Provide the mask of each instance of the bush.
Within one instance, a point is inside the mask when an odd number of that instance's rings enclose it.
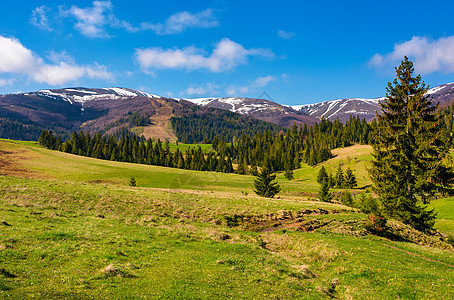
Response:
[[[374,234],[382,234],[386,231],[387,227],[386,225],[387,221],[384,217],[374,214],[370,214],[367,219],[365,225],[365,229],[370,232]]]
[[[344,191],[341,196],[340,201],[343,204],[347,206],[353,206],[353,198],[350,192],[348,191]]]

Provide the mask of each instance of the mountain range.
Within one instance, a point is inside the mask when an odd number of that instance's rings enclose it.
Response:
[[[238,97],[183,99],[169,98],[128,88],[95,88],[73,87],[75,88],[48,89],[27,93],[0,95],[0,138],[17,138],[27,140],[35,140],[42,129],[51,129],[64,135],[73,130],[98,131],[105,133],[111,133],[124,127],[146,137],[166,139],[174,142],[178,137],[170,121],[179,118],[191,119],[189,118],[210,119],[211,123],[203,126],[214,126],[215,119],[218,124],[229,123],[231,128],[235,128],[236,134],[240,134],[242,127],[264,128],[269,125],[252,120],[259,120],[276,124],[282,127],[304,124],[312,125],[323,117],[332,120],[337,118],[344,123],[350,116],[364,118],[369,121],[375,117],[375,113],[379,108],[379,101],[385,98],[366,99],[358,98],[338,99],[312,104],[288,106],[270,100]],[[442,107],[454,104],[454,82],[431,88],[427,93]],[[232,114],[225,114],[228,110]]]

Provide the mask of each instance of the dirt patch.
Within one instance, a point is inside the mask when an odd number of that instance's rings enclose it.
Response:
[[[156,109],[156,114],[149,118],[151,125],[145,127],[142,134],[146,139],[150,138],[155,139],[159,138],[161,141],[165,141],[167,139],[171,142],[175,142],[177,139],[174,133],[171,128],[170,119],[172,116],[172,107],[169,106],[169,104],[162,100],[157,101],[163,106]]]
[[[7,176],[11,176],[33,178],[37,178],[39,174],[23,167],[23,165],[19,162],[29,159],[30,155],[29,151],[23,150],[0,150],[0,175]]]
[[[367,234],[361,225],[361,221],[343,220],[333,220],[322,218],[313,218],[317,216],[339,214],[347,212],[346,210],[338,209],[329,210],[319,209],[304,209],[296,212],[284,211],[262,215],[242,215],[224,216],[224,224],[230,227],[241,227],[246,230],[260,232],[271,232],[279,230],[295,230],[303,232],[311,232],[319,229],[348,235],[361,236]]]

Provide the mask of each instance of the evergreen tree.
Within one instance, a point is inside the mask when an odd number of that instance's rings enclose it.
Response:
[[[286,169],[284,173],[284,177],[288,180],[293,180],[294,178],[294,173],[292,169]]]
[[[388,83],[386,98],[380,102],[381,114],[376,114],[377,122],[374,134],[373,155],[372,167],[369,171],[375,192],[378,196],[381,211],[385,217],[394,218],[412,226],[420,231],[427,231],[433,228],[435,217],[434,211],[424,206],[433,196],[440,187],[439,181],[449,184],[454,176],[452,169],[448,170],[444,169],[444,178],[437,178],[440,170],[444,168],[443,161],[448,152],[448,148],[440,138],[441,130],[439,117],[434,113],[438,106],[432,104],[430,97],[425,95],[428,89],[422,81],[420,75],[413,77],[413,63],[406,57],[396,69],[396,78],[392,83]]]
[[[265,197],[273,198],[276,194],[280,192],[280,187],[278,183],[279,182],[274,181],[277,175],[273,174],[272,174],[271,170],[267,167],[266,166],[262,168],[262,169],[257,176],[257,177],[254,181],[255,190],[254,191],[257,195]]]
[[[342,169],[340,165],[339,165],[334,178],[335,182],[335,186],[338,188],[343,188],[344,186],[344,177]]]
[[[136,186],[136,181],[135,177],[131,177],[129,182],[129,186],[134,187]]]
[[[348,206],[352,206],[353,204],[353,198],[350,192],[346,190],[342,193],[340,200],[341,203]]]
[[[323,181],[328,181],[329,179],[328,173],[327,173],[325,168],[326,167],[322,166],[318,174],[317,178],[317,182],[320,184],[322,184]]]
[[[327,202],[331,202],[331,201],[333,197],[329,190],[330,189],[329,184],[327,180],[323,181],[322,182],[320,188],[318,192],[318,197],[320,201]]]
[[[344,179],[344,187],[347,188],[351,189],[357,186],[357,182],[356,177],[353,172],[350,168],[347,168]]]

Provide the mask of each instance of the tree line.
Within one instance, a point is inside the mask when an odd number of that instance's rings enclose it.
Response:
[[[234,143],[223,137],[214,136],[212,140],[212,151],[203,151],[198,145],[183,152],[178,149],[174,152],[170,151],[168,142],[155,141],[134,135],[126,130],[121,130],[110,136],[106,136],[99,132],[92,135],[88,132],[73,132],[69,138],[64,140],[58,135],[49,130],[44,130],[39,139],[39,143],[47,148],[64,152],[107,160],[147,164],[194,170],[246,174],[257,174],[258,167],[266,166],[272,171],[286,171],[286,178],[292,178],[291,171],[300,167],[301,162],[306,162],[311,165],[315,165],[332,157],[331,149],[340,146],[347,146],[357,142],[369,142],[370,126],[367,122],[351,117],[344,126],[338,119],[333,122],[323,118],[320,123],[310,127],[294,126],[286,131],[265,130],[252,136],[244,133]],[[236,169],[232,166],[236,164]]]

